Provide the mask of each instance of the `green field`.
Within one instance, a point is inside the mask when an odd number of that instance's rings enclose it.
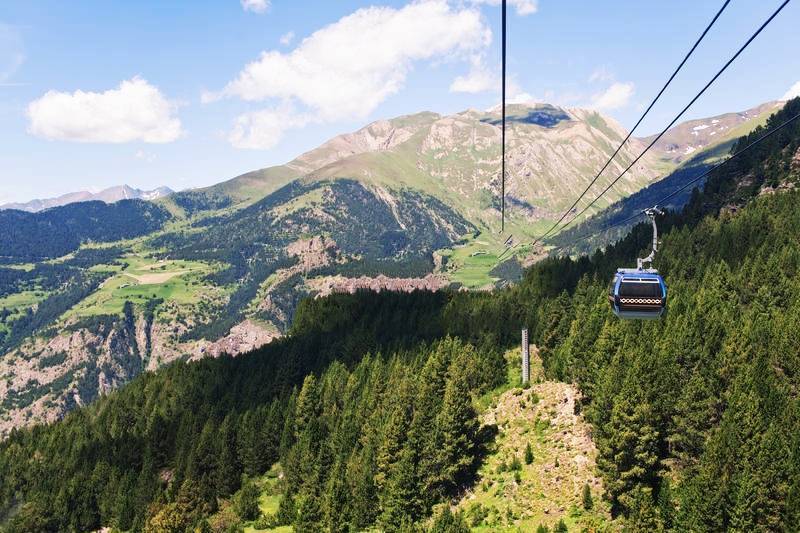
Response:
[[[4,323],[0,323],[0,331],[8,331],[11,323],[17,318],[24,313],[26,309],[38,303],[47,297],[48,293],[44,291],[33,290],[31,291],[25,291],[9,295],[0,299],[0,309],[8,309],[11,313]]]
[[[127,265],[124,269],[117,267],[103,266],[94,268],[115,271],[114,275],[105,281],[98,290],[68,312],[64,318],[121,313],[125,302],[130,301],[135,304],[143,304],[152,299],[159,298],[171,301],[179,305],[190,305],[200,301],[201,294],[208,289],[202,278],[213,271],[213,267],[205,263],[181,260],[158,260],[140,255],[130,255],[120,260]]]
[[[273,516],[277,513],[281,498],[279,487],[279,483],[280,465],[275,464],[268,473],[263,476],[257,481],[262,491],[259,501],[259,505],[262,515],[267,516]],[[251,523],[244,527],[245,533],[265,532],[276,533],[288,533],[294,530],[291,526],[283,526],[275,528],[263,529],[256,529],[254,525]]]

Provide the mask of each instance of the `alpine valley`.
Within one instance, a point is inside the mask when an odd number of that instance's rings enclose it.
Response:
[[[501,286],[520,279],[524,269],[547,251],[528,246],[581,192],[627,133],[620,125],[597,111],[540,105],[510,105],[506,190],[507,232],[500,234],[500,116],[497,110],[468,110],[448,117],[426,112],[375,122],[355,132],[339,136],[283,165],[252,172],[207,188],[171,193],[168,189],[148,193],[124,187],[98,197],[85,194],[0,211],[0,434],[38,422],[56,420],[146,372],[174,361],[245,353],[288,333],[301,299],[366,289],[409,292],[421,289],[477,290]],[[735,139],[765,122],[784,102],[771,102],[749,110],[676,125],[589,213],[602,212],[595,222],[643,204],[665,183],[681,185],[728,152]],[[631,139],[594,187],[598,193],[644,149],[652,138]],[[689,199],[688,193],[668,207],[679,207]],[[515,244],[512,255],[505,253],[508,244]]]

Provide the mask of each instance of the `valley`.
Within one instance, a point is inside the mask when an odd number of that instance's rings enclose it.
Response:
[[[498,113],[471,110],[447,117],[427,112],[374,123],[356,132],[337,137],[283,166],[253,172],[205,189],[174,193],[148,202],[125,200],[116,204],[74,203],[19,218],[16,211],[0,211],[0,226],[26,231],[13,239],[44,243],[35,254],[9,246],[1,270],[3,280],[0,374],[0,434],[27,423],[60,418],[74,406],[87,404],[140,373],[177,360],[247,352],[289,331],[296,306],[301,298],[367,289],[388,290],[488,289],[518,281],[537,253],[525,244],[541,233],[626,133],[614,121],[593,111],[542,105],[533,107],[517,105],[509,107],[508,233],[500,236],[497,169],[499,162]],[[676,166],[666,147],[645,159],[614,189],[608,201],[633,196]],[[643,148],[643,141],[628,143],[615,164],[598,183],[598,188]],[[45,226],[62,217],[76,229],[67,240],[46,232]],[[753,111],[725,124],[740,129],[763,120],[762,113]],[[128,220],[98,233],[87,217]],[[40,370],[38,359],[60,357],[64,362]],[[714,142],[724,142],[730,136],[721,134]],[[516,246],[509,255],[505,240]],[[686,125],[672,136],[679,139]],[[686,164],[695,169],[697,157]]]
[[[48,335],[45,328],[3,356],[3,402],[12,430],[0,444],[0,521],[12,531],[93,531],[104,527],[146,531],[225,530],[230,527],[285,531],[409,530],[548,530],[650,531],[783,529],[797,522],[798,472],[797,420],[798,242],[800,131],[796,123],[714,172],[682,209],[662,216],[658,268],[670,285],[669,313],[660,321],[620,321],[608,309],[606,282],[619,265],[631,264],[653,238],[647,225],[639,225],[612,246],[583,257],[551,256],[528,266],[517,282],[491,291],[417,290],[413,283],[436,271],[446,279],[448,249],[457,265],[478,265],[487,254],[455,251],[492,245],[480,227],[436,197],[408,189],[393,192],[392,198],[356,180],[300,180],[246,205],[166,222],[155,232],[80,248],[71,254],[2,270],[14,287],[41,299],[27,320],[34,325],[47,309],[81,312]],[[518,383],[519,336],[525,326],[535,347],[534,382],[526,388]],[[313,280],[336,277],[378,292],[331,289],[327,296],[291,299]],[[769,128],[800,112],[799,98],[768,119]],[[257,328],[277,324],[274,339],[258,347]],[[210,296],[170,306],[170,300],[206,294]],[[762,134],[758,129],[738,143],[742,146]],[[63,289],[56,279],[75,289],[54,299]],[[16,430],[43,419],[53,423]],[[206,348],[188,357],[187,346]],[[247,348],[232,358],[236,343]]]

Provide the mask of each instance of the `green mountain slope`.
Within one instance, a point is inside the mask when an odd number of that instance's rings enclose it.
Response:
[[[800,179],[800,127],[797,123],[708,180],[706,195],[697,195],[682,213],[664,219],[664,243],[655,263],[671,286],[670,309],[663,321],[621,322],[608,310],[606,281],[617,266],[631,264],[649,242],[649,227],[642,225],[610,249],[578,260],[551,258],[532,267],[518,285],[493,293],[338,294],[301,303],[289,336],[247,355],[180,363],[136,378],[131,384],[52,425],[17,431],[0,445],[0,508],[10,531],[92,530],[109,525],[124,529],[203,526],[203,519],[234,503],[234,521],[247,514],[239,504],[251,490],[239,475],[259,476],[278,460],[284,469],[280,502],[271,524],[292,524],[296,530],[360,530],[375,524],[390,532],[428,523],[432,510],[471,489],[500,428],[477,418],[482,399],[496,397],[510,385],[504,352],[518,343],[520,327],[527,326],[540,350],[546,378],[576,382],[584,398],[576,405],[591,425],[605,499],[616,522],[637,531],[789,530],[797,524],[800,492],[800,402],[796,394],[800,372],[800,289],[796,273],[800,267],[800,192],[791,190]],[[440,510],[434,523],[460,522],[464,517]],[[776,124],[798,111],[798,99],[772,119]],[[536,450],[545,458],[558,451],[548,448]]]
[[[13,239],[14,246],[45,246],[36,256],[17,254],[0,274],[3,285],[0,305],[0,434],[35,421],[57,419],[77,405],[85,405],[140,373],[179,360],[248,352],[287,332],[300,298],[361,289],[409,291],[459,286],[484,289],[519,279],[522,270],[516,258],[497,267],[507,235],[499,235],[499,115],[496,109],[485,112],[471,110],[450,116],[422,113],[376,122],[353,133],[338,136],[283,166],[255,171],[208,188],[181,192],[142,206],[127,222],[111,215],[129,204],[106,205],[105,225],[89,210],[80,213],[90,225],[61,238],[64,229],[76,227],[57,209],[38,214],[58,231],[39,230]],[[626,133],[619,125],[595,112],[544,105],[510,107],[507,195],[508,228],[517,242],[539,233],[585,184]],[[660,170],[671,166],[654,155],[646,157],[609,195],[610,200],[626,197],[657,179]],[[634,139],[599,183],[604,184],[644,147]]]

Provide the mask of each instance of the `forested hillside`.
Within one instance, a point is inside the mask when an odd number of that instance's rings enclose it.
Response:
[[[509,258],[505,236],[496,232],[500,222],[500,109],[483,112],[469,110],[446,117],[427,112],[374,122],[354,132],[335,137],[282,166],[254,171],[209,187],[179,192],[152,202],[122,201],[112,205],[88,202],[31,213],[0,211],[0,436],[15,428],[62,417],[67,411],[127,382],[140,370],[152,370],[176,360],[228,353],[236,355],[256,348],[289,331],[298,302],[304,297],[368,288],[375,290],[435,290],[447,287],[491,289],[522,279],[522,264],[535,256],[525,243],[540,233],[574,192],[582,186],[628,133],[612,119],[592,110],[517,104],[509,106],[506,228],[517,245]],[[607,200],[627,197],[674,167],[674,161],[660,152],[645,155],[612,190]],[[641,140],[631,139],[599,182],[607,182],[643,149]],[[720,122],[715,125],[716,140],[735,132]],[[735,129],[745,131],[757,121],[748,114]]]
[[[141,236],[159,229],[171,216],[164,208],[143,200],[122,200],[112,204],[96,201],[76,203],[50,209],[37,213],[14,210],[0,210],[0,262],[7,263],[34,261],[59,257],[76,250],[83,242],[109,242]]]
[[[581,408],[591,423],[599,452],[598,465],[612,510],[633,531],[792,530],[800,521],[800,297],[800,193],[791,190],[797,178],[800,131],[796,124],[709,179],[706,194],[695,193],[683,213],[665,216],[663,246],[655,261],[670,287],[669,311],[663,321],[621,322],[607,309],[606,284],[616,266],[631,266],[650,239],[649,227],[641,225],[619,243],[588,258],[552,258],[533,266],[517,286],[493,293],[444,293],[335,295],[301,303],[289,337],[247,355],[172,365],[156,373],[146,373],[124,388],[54,424],[15,432],[0,445],[0,509],[8,531],[92,530],[103,526],[152,531],[184,531],[195,526],[209,530],[203,520],[244,483],[235,500],[252,491],[249,480],[279,461],[284,469],[281,504],[269,524],[292,524],[296,531],[350,531],[376,524],[385,531],[414,531],[430,514],[434,503],[448,500],[470,484],[494,427],[479,427],[475,399],[506,381],[504,349],[519,342],[519,328],[529,326],[549,377],[576,382],[584,396]],[[774,126],[797,112],[797,100],[770,121]],[[451,516],[436,523],[460,521]]]

